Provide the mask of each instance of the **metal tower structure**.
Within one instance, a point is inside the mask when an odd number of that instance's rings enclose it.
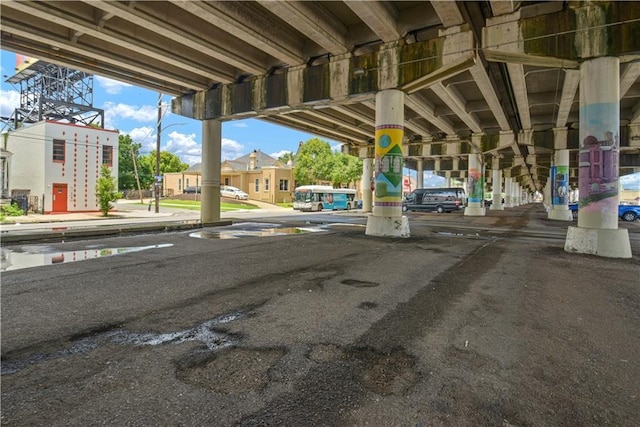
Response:
[[[10,117],[2,117],[3,129],[15,129],[24,123],[33,123],[44,120],[62,121],[103,128],[104,124],[104,110],[93,107],[93,76],[82,71],[76,70],[44,61],[17,55],[16,74],[5,81],[20,88],[20,105]]]

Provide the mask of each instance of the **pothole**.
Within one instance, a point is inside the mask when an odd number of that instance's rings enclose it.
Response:
[[[269,372],[272,366],[280,360],[285,354],[285,350],[277,348],[269,349],[252,349],[230,348],[225,350],[204,356],[200,355],[195,355],[178,363],[177,376],[183,382],[220,393],[235,394],[261,391],[269,382]]]
[[[379,286],[379,283],[364,281],[353,279],[346,279],[341,281],[342,284],[359,288],[363,288],[374,287]]]
[[[373,309],[378,307],[378,304],[373,302],[368,301],[364,301],[358,305],[358,308],[363,309]]]
[[[213,351],[233,345],[239,341],[237,337],[219,332],[213,329],[218,325],[230,322],[244,316],[242,312],[238,312],[225,315],[206,321],[201,324],[186,330],[162,334],[146,333],[133,333],[123,329],[114,330],[76,339],[72,341],[71,347],[47,353],[37,353],[24,358],[12,360],[2,360],[1,375],[13,374],[29,366],[36,364],[69,356],[85,354],[105,344],[114,343],[123,345],[152,346],[166,344],[180,344],[191,341],[198,341],[205,345],[208,350]]]
[[[312,347],[307,356],[311,360],[318,363],[330,363],[336,361],[346,362],[354,377],[362,386],[368,390],[381,395],[403,395],[419,380],[419,374],[416,369],[415,358],[407,353],[402,349],[396,349],[388,353],[384,353],[370,348],[343,348],[330,344],[320,344]]]

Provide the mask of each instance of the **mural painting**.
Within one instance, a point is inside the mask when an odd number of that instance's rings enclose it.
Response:
[[[401,208],[403,191],[403,178],[402,174],[403,166],[403,160],[401,146],[403,134],[403,130],[402,126],[396,125],[386,125],[376,127],[375,161],[376,159],[375,178],[375,207],[384,209],[389,208]]]
[[[585,106],[583,114],[587,117],[586,137],[582,138],[579,154],[579,207],[587,212],[613,213],[617,215],[619,176],[619,145],[618,124],[615,118],[615,108],[605,103]]]
[[[568,205],[569,174],[569,166],[552,166],[551,170],[552,184],[552,205]]]

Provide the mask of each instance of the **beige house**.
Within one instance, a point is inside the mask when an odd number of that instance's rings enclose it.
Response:
[[[291,164],[285,164],[259,150],[255,150],[249,154],[233,160],[225,160],[221,165],[221,185],[227,185],[236,187],[244,191],[249,195],[249,199],[271,203],[291,202],[294,188],[293,168]],[[201,164],[196,164],[183,172],[177,173],[168,173],[164,175],[164,193],[169,196],[182,194],[185,188],[191,186],[201,186]]]

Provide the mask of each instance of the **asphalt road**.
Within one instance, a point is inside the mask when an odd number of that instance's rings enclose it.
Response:
[[[640,417],[640,223],[619,223],[629,231],[634,258],[619,260],[563,252],[567,223],[547,220],[542,206],[532,204],[473,218],[455,214],[410,214],[411,239],[365,237],[362,218],[317,221],[310,215],[283,221],[285,228],[299,227],[298,233],[262,232],[263,237],[242,237],[220,234],[237,226],[70,241],[64,243],[32,244],[44,253],[118,250],[121,254],[2,273],[2,425],[271,426],[463,426],[636,425]],[[254,224],[243,228],[255,230],[273,228]]]

